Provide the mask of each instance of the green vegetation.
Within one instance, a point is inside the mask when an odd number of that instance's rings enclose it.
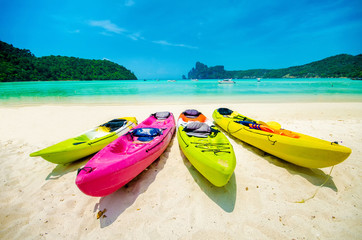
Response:
[[[196,66],[188,74],[188,79],[212,79],[233,78],[237,79],[250,78],[339,78],[343,77],[350,78],[362,78],[362,54],[355,56],[344,54],[329,57],[322,60],[299,66],[273,70],[267,69],[259,69],[236,71],[228,71],[224,70],[224,66],[206,67],[208,66],[197,61]]]
[[[137,79],[135,75],[129,70],[122,66],[107,60],[91,60],[72,57],[56,56],[36,57],[28,50],[15,48],[11,45],[4,42],[0,41],[0,82],[25,81],[38,81],[61,80],[120,80]]]

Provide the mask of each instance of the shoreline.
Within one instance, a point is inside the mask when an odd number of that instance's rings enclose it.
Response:
[[[112,106],[120,106],[135,105],[139,106],[144,105],[151,105],[167,103],[173,105],[196,103],[197,104],[226,104],[230,103],[237,104],[255,104],[270,103],[274,104],[293,103],[358,103],[362,102],[362,96],[358,94],[341,95],[305,94],[266,94],[262,95],[246,95],[224,96],[196,96],[190,97],[186,96],[160,96],[156,97],[152,96],[146,96],[142,97],[136,96],[127,97],[123,96],[105,97],[106,96],[80,97],[31,97],[13,98],[6,100],[0,99],[0,107],[26,107],[47,105],[52,106],[103,106],[107,105]]]
[[[119,79],[117,80],[113,79],[101,80],[97,79],[89,80],[72,79],[64,80],[36,80],[14,81],[4,81],[0,82],[1,83],[22,83],[45,82],[51,82],[49,83],[58,82],[93,82],[98,81],[102,82],[113,81],[117,82],[120,81],[138,81],[142,82],[147,81],[199,81],[206,81],[210,80],[213,81],[217,81],[225,79],[232,79],[238,81],[259,80],[257,79],[266,80],[299,80],[304,79],[309,80],[316,79],[331,80],[329,79],[339,80],[337,79],[344,80],[362,80],[362,78],[354,77],[287,77],[271,78],[253,77],[249,77],[247,78],[206,78],[208,79],[200,78],[189,78],[185,79],[171,78],[165,78],[161,79],[157,78],[153,78],[147,79],[148,78],[134,79]]]
[[[101,238],[142,239],[347,239],[359,239],[362,235],[360,224],[362,213],[362,178],[360,171],[362,164],[360,160],[362,140],[362,102],[240,103],[174,103],[162,102],[146,105],[84,105],[46,104],[31,106],[0,106],[0,130],[0,180],[1,184],[0,209],[0,238],[15,239],[33,238],[46,239],[97,239]],[[284,128],[330,141],[338,140],[353,150],[348,159],[334,167],[331,178],[318,191],[315,197],[303,203],[295,202],[311,197],[328,176],[331,168],[317,169],[307,169],[280,160],[227,135],[236,152],[237,164],[230,182],[223,188],[214,187],[198,173],[181,153],[175,135],[164,154],[127,186],[108,196],[97,198],[84,195],[74,184],[77,169],[85,164],[90,157],[67,165],[56,165],[39,158],[30,158],[29,153],[73,136],[113,118],[133,115],[140,122],[156,111],[172,111],[176,119],[181,112],[189,108],[197,109],[210,119],[214,108],[227,107],[254,119],[280,122]],[[105,218],[96,219],[97,211],[107,209]]]

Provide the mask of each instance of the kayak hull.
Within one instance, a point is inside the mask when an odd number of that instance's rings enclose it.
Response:
[[[183,130],[188,121],[181,113],[178,123],[177,137],[180,148],[186,157],[190,162],[209,182],[218,187],[223,187],[228,183],[234,171],[236,164],[235,154],[232,146],[227,138],[222,132],[218,131],[216,135],[209,136],[205,138],[190,136]],[[212,123],[204,117],[204,121],[212,126]],[[195,120],[190,118],[190,122]],[[217,129],[214,125],[211,127]]]
[[[140,142],[130,134],[125,135],[120,137],[100,151],[82,168],[78,170],[78,174],[76,180],[76,184],[81,191],[89,196],[102,197],[110,194],[114,192],[125,185],[147,168],[151,164],[165,151],[169,144],[175,131],[175,121],[172,112],[166,120],[157,120],[153,115],[134,128],[134,130],[144,128],[155,128],[162,129],[162,134],[153,138],[150,142]]]
[[[285,136],[255,129],[252,129],[237,122],[235,122],[247,117],[245,117],[235,112],[230,116],[221,115],[217,109],[213,112],[213,118],[216,124],[233,136],[272,155],[299,166],[310,168],[321,168],[333,166],[345,160],[351,153],[351,149],[333,142],[330,142],[299,133],[290,131],[289,130],[290,136]],[[246,119],[257,122],[258,121],[248,118]],[[298,136],[296,137],[289,137],[291,136]]]
[[[111,132],[107,132],[103,129],[99,127],[89,130],[78,136],[77,137],[68,139],[36,152],[31,153],[30,156],[33,157],[39,156],[48,161],[57,164],[66,164],[80,159],[90,155],[102,149],[111,142],[121,136],[125,134],[131,129],[137,125],[137,120],[133,117],[128,117],[119,119],[127,120],[126,124],[118,130]]]

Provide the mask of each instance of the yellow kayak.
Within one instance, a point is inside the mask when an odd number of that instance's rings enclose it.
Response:
[[[46,148],[32,153],[29,156],[34,157],[39,156],[48,161],[53,163],[60,164],[64,164],[72,162],[97,152],[116,139],[120,136],[125,134],[131,129],[137,125],[137,121],[135,117],[126,117],[124,118],[114,119],[110,121],[92,129],[85,132],[76,137],[68,139]]]
[[[249,118],[227,108],[218,108],[213,113],[213,118],[216,124],[235,137],[268,153],[299,166],[310,168],[322,168],[332,166],[342,162],[351,154],[351,149],[347,147],[339,145],[337,142],[330,142],[303,134],[283,129],[280,128],[280,124],[273,122],[269,122],[267,123]]]

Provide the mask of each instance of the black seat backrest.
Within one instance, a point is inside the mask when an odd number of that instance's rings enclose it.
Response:
[[[202,113],[194,109],[189,109],[183,112],[183,113],[186,117],[191,118],[196,118]]]
[[[221,115],[230,115],[234,112],[233,111],[227,108],[219,108],[218,111]]]
[[[101,126],[107,127],[111,129],[110,130],[111,132],[115,131],[120,128],[124,126],[126,124],[127,120],[123,119],[114,119],[104,124],[100,125]]]
[[[164,111],[166,112],[156,112],[154,115],[155,118],[159,120],[163,120],[167,119],[170,115],[170,112]]]
[[[205,123],[204,123],[196,121],[194,122],[189,122],[183,130],[184,131],[185,131],[188,136],[192,136],[204,138],[208,137],[211,133],[212,131],[210,126]]]

